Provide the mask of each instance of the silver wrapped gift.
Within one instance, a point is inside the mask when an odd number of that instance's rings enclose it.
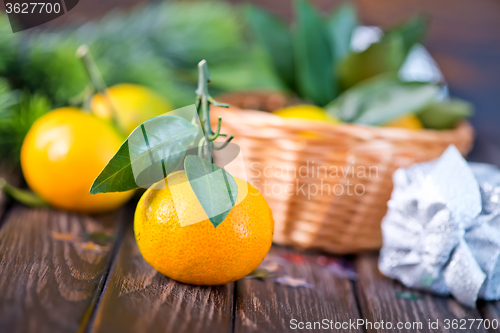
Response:
[[[380,271],[387,276],[398,280],[407,286],[444,295],[451,295],[461,303],[474,308],[478,299],[491,300],[500,300],[500,169],[492,165],[475,163],[467,163],[455,147],[451,145],[440,158],[434,161],[416,164],[408,168],[398,169],[393,176],[394,188],[391,199],[388,204],[388,211],[382,222],[383,240],[383,247],[380,254],[379,267]]]

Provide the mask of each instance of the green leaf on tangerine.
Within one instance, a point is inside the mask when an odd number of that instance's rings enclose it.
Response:
[[[191,155],[186,157],[184,164],[185,171],[192,189],[211,222],[216,227],[222,223],[231,210],[235,205],[238,194],[238,187],[233,177],[226,171],[218,166],[207,161],[197,156]]]
[[[127,191],[141,187],[146,187],[165,178],[171,172],[177,168],[198,131],[197,127],[179,116],[163,115],[146,121],[134,130],[101,172],[91,187],[90,194]]]

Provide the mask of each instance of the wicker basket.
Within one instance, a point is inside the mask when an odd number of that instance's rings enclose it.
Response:
[[[333,125],[329,123],[282,118],[261,110],[268,111],[280,108],[290,103],[290,99],[280,93],[258,92],[249,92],[219,96],[218,100],[232,104],[230,109],[214,108],[213,115],[223,117],[222,131],[235,135],[234,142],[240,146],[244,159],[248,181],[259,189],[270,205],[275,221],[274,243],[291,245],[304,249],[318,249],[337,254],[355,253],[380,248],[382,241],[380,223],[386,212],[392,189],[392,174],[397,168],[439,157],[449,145],[454,144],[465,156],[472,147],[474,134],[473,129],[468,122],[463,122],[456,129],[443,131],[426,130],[416,131],[394,128],[384,128],[347,124]]]

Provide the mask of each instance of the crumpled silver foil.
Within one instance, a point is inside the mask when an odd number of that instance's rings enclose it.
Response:
[[[394,188],[391,199],[388,204],[388,212],[382,222],[383,246],[380,253],[379,266],[380,271],[387,276],[398,280],[406,286],[436,293],[442,295],[451,295],[459,302],[470,307],[475,307],[477,299],[492,300],[500,300],[500,169],[492,165],[466,162],[454,146],[450,146],[440,158],[434,161],[415,164],[411,167],[398,169],[393,176]]]

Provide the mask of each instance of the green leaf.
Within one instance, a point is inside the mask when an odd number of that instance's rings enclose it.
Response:
[[[327,105],[325,108],[329,114],[344,122],[353,122],[365,109],[369,107],[370,97],[374,95],[378,91],[382,90],[399,82],[399,81],[395,75],[385,74],[364,81],[343,92],[339,97]]]
[[[331,43],[322,19],[314,8],[309,3],[304,0],[294,0],[297,25],[293,36],[293,46],[294,50],[297,88],[298,92],[302,98],[309,100],[320,106],[324,106],[336,97],[338,89],[337,84],[333,74],[334,67]]]
[[[146,121],[134,130],[101,172],[91,187],[90,194],[113,192],[120,192],[148,186],[163,179],[171,172],[177,168],[198,131],[197,127],[179,116],[163,115]]]
[[[238,187],[233,177],[223,169],[197,156],[192,155],[185,157],[184,165],[185,171],[191,187],[211,222],[216,227],[222,223],[231,210],[235,205],[238,194]]]
[[[395,27],[390,29],[386,34],[398,33],[402,38],[405,57],[416,43],[422,42],[424,37],[427,30],[428,22],[429,21],[427,17],[421,14],[417,14],[412,17],[407,21]]]
[[[448,101],[434,102],[430,104],[423,110],[418,115],[425,128],[436,129],[448,129],[453,128],[462,120],[473,115],[473,105],[463,100],[454,98]]]
[[[407,114],[416,113],[426,106],[435,99],[439,92],[439,87],[433,84],[416,82],[406,82],[400,84],[388,87],[377,92],[371,96],[369,106],[355,121],[357,123],[372,125],[381,125]]]
[[[128,140],[126,140],[94,181],[89,193],[93,194],[111,192],[122,192],[138,188],[134,176],[131,165],[128,142]]]
[[[331,39],[332,47],[332,52],[334,59],[334,63],[335,63],[349,55],[352,36],[354,30],[358,24],[358,21],[355,7],[348,3],[342,3],[327,21],[327,29]]]
[[[293,89],[294,85],[294,63],[292,47],[292,38],[287,26],[278,18],[264,10],[258,8],[252,5],[248,5],[245,12],[247,20],[253,32],[254,36],[258,42],[264,49],[268,55],[273,66],[276,72],[286,87]]]
[[[406,114],[416,113],[425,107],[435,99],[439,91],[439,87],[433,84],[416,82],[402,82],[390,75],[383,75],[363,82],[344,92],[338,99],[327,106],[328,112],[341,120],[363,124],[372,125],[382,125]]]
[[[380,41],[371,45],[364,51],[357,53],[352,53],[344,60],[339,68],[339,75],[342,87],[346,89],[362,81],[383,73],[396,73],[399,69],[405,60],[404,43],[401,34],[395,32],[387,35],[384,35]]]
[[[7,194],[11,197],[18,202],[30,207],[50,207],[44,200],[34,193],[30,191],[17,188],[9,184],[2,178],[0,178],[0,188]]]

